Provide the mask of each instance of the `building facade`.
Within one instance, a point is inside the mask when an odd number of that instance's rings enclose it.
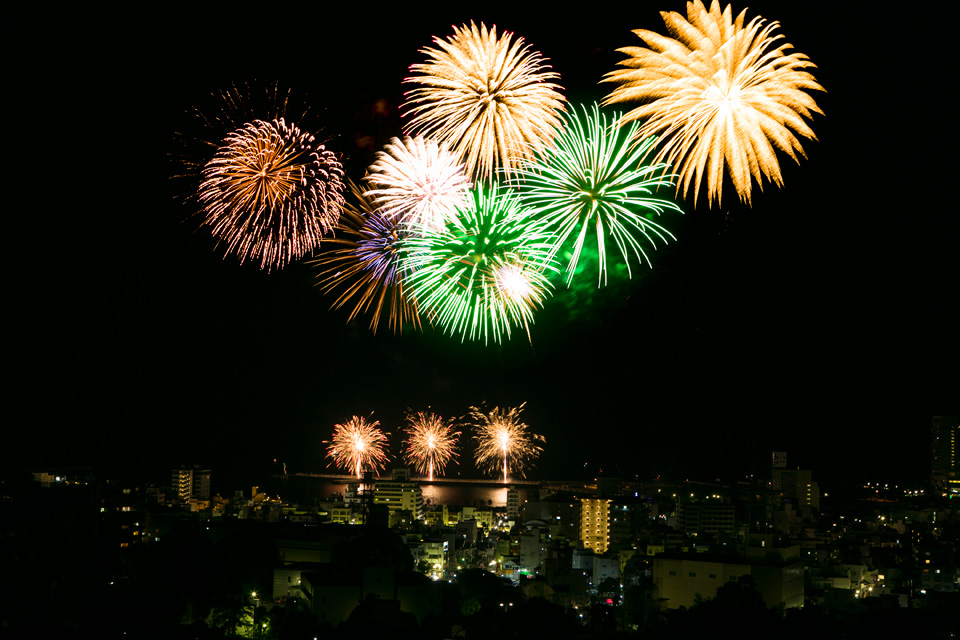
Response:
[[[583,498],[581,502],[580,525],[580,538],[585,549],[591,549],[597,554],[603,554],[608,550],[609,542],[610,500],[601,498]]]

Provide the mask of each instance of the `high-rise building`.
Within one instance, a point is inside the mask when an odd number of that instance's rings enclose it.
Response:
[[[819,486],[812,478],[812,470],[788,469],[786,462],[786,452],[774,452],[771,472],[773,489],[780,491],[785,498],[791,501],[797,506],[819,510]]]
[[[736,532],[735,511],[734,506],[727,504],[681,503],[677,510],[677,522],[679,529],[688,534],[697,534],[704,533],[715,534],[721,532],[731,534]]]
[[[193,481],[192,498],[203,500],[209,500],[211,496],[211,470],[195,467],[193,473]]]
[[[394,469],[393,480],[377,480],[374,485],[373,500],[374,505],[384,505],[388,508],[391,520],[400,517],[400,512],[407,511],[416,519],[423,519],[424,515],[423,511],[424,503],[421,489],[418,483],[409,481],[409,473],[403,474]]]
[[[519,517],[520,509],[520,496],[519,491],[516,487],[512,486],[507,490],[506,505],[507,518],[516,520]]]
[[[798,507],[807,507],[819,510],[819,488],[818,483],[812,480],[812,471],[807,470],[773,469],[773,483],[774,489],[781,491],[784,497],[793,501]]]
[[[185,502],[191,499],[209,500],[211,491],[210,487],[211,471],[197,466],[190,468],[182,466],[178,469],[172,469],[171,486],[176,497]]]
[[[183,501],[189,500],[192,489],[192,469],[181,468],[172,470],[171,486],[175,496],[179,499]]]
[[[580,527],[580,538],[583,543],[584,548],[591,549],[597,554],[602,554],[606,552],[609,545],[609,525],[611,500],[600,498],[583,498],[581,502]]]
[[[933,416],[931,431],[931,484],[937,489],[954,493],[960,493],[960,451],[960,416]]]

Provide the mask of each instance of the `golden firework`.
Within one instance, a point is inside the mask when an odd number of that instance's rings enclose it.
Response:
[[[336,465],[353,473],[359,480],[365,467],[373,471],[378,471],[388,459],[388,454],[383,450],[388,440],[387,436],[379,427],[379,421],[367,422],[363,417],[353,416],[347,422],[335,425],[332,441],[328,443],[327,457],[333,458]]]
[[[557,90],[562,88],[552,82],[559,75],[550,71],[541,55],[507,31],[498,38],[496,28],[471,22],[470,27],[454,28],[454,35],[448,40],[434,39],[437,48],[426,48],[420,51],[428,56],[427,63],[411,65],[411,71],[417,73],[404,81],[419,85],[408,93],[405,105],[408,114],[414,115],[406,129],[449,144],[452,149],[463,157],[469,174],[490,177],[498,164],[508,175],[522,158],[529,157],[543,146],[559,123],[558,111],[563,109],[564,98]]]
[[[823,89],[807,69],[816,67],[805,54],[796,52],[774,32],[780,24],[755,17],[745,26],[745,10],[734,21],[730,4],[722,12],[718,0],[713,0],[708,11],[701,0],[687,2],[687,19],[675,12],[661,12],[671,38],[643,29],[633,31],[647,46],[618,49],[630,57],[619,64],[626,67],[607,74],[604,81],[620,84],[605,98],[605,104],[642,101],[646,103],[625,114],[625,120],[644,120],[637,137],[659,136],[664,140],[655,161],[665,161],[677,168],[685,196],[692,181],[697,199],[702,179],[706,178],[709,204],[721,201],[724,167],[743,202],[751,203],[752,177],[762,189],[763,176],[781,186],[782,176],[774,147],[799,162],[796,153],[806,156],[795,133],[812,140],[817,138],[804,119],[812,119],[812,112],[823,113],[807,91]]]
[[[444,419],[437,415],[429,412],[418,412],[407,417],[410,426],[405,430],[408,435],[407,448],[404,455],[407,462],[411,464],[421,473],[427,473],[429,482],[434,480],[434,470],[442,474],[445,466],[452,458],[457,457],[456,448],[460,432],[454,431],[452,425],[445,423]]]
[[[227,243],[227,251],[238,254],[241,262],[248,258],[259,259],[261,268],[281,267],[315,248],[323,235],[337,224],[343,199],[342,168],[332,153],[316,142],[314,137],[280,118],[269,122],[258,120],[249,123],[228,135],[223,144],[202,171],[199,199],[205,213],[205,224],[211,227],[213,235]]]
[[[523,477],[525,464],[530,460],[537,457],[543,449],[534,442],[544,442],[543,436],[530,433],[526,424],[519,421],[519,416],[525,406],[525,402],[518,407],[503,410],[497,406],[490,412],[471,406],[469,416],[475,429],[474,438],[476,442],[475,462],[479,468],[499,473],[502,467],[502,477],[505,485],[507,481],[510,468]]]

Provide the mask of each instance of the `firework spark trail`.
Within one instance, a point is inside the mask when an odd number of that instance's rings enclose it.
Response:
[[[460,432],[454,431],[452,425],[448,424],[438,415],[431,413],[418,412],[407,417],[410,425],[406,430],[408,436],[405,458],[408,463],[414,465],[419,472],[428,474],[429,481],[433,482],[434,470],[442,474],[446,464],[458,455],[456,449]]]
[[[566,240],[576,233],[574,248],[567,269],[567,285],[571,283],[590,225],[595,226],[599,263],[598,285],[606,281],[606,239],[611,236],[622,255],[629,275],[631,251],[639,263],[651,262],[636,236],[640,235],[655,247],[657,238],[665,243],[673,234],[646,216],[669,209],[683,213],[675,203],[651,196],[659,186],[672,187],[671,176],[663,174],[669,165],[642,163],[655,139],[650,138],[641,142],[635,139],[639,124],[635,122],[623,128],[620,117],[615,115],[610,124],[594,104],[591,113],[583,106],[582,118],[575,108],[565,116],[565,126],[554,136],[553,145],[535,158],[522,162],[515,183],[523,205],[532,209],[549,234],[555,239],[552,251],[556,254]]]
[[[519,421],[519,416],[525,406],[525,402],[518,407],[507,409],[496,407],[487,413],[483,408],[470,407],[468,423],[476,429],[473,437],[477,445],[475,460],[478,467],[497,474],[502,466],[502,477],[505,485],[508,480],[508,473],[511,469],[523,478],[526,465],[541,453],[542,447],[534,443],[546,441],[542,436],[528,432],[528,425]]]
[[[549,135],[558,122],[558,112],[563,109],[564,99],[553,82],[559,75],[546,70],[548,66],[542,56],[508,31],[498,38],[495,26],[489,29],[482,22],[479,28],[471,22],[470,27],[454,28],[454,35],[446,41],[434,37],[436,47],[420,50],[429,57],[427,63],[411,65],[413,75],[404,81],[419,85],[409,92],[405,102],[406,114],[414,116],[405,129],[448,143],[454,151],[464,156],[469,175],[491,178],[497,166],[509,174],[519,160],[549,141]]]
[[[470,195],[470,207],[461,210],[458,224],[448,224],[441,230],[423,227],[420,233],[408,235],[401,240],[401,261],[407,289],[423,312],[452,335],[501,342],[505,334],[508,339],[514,326],[522,326],[528,333],[534,310],[542,304],[551,288],[546,271],[556,271],[548,237],[539,232],[534,217],[519,207],[516,195],[492,182],[489,187],[475,186]]]
[[[399,242],[410,230],[397,224],[396,220],[383,216],[372,202],[354,182],[348,181],[351,198],[347,200],[333,237],[323,239],[325,244],[333,244],[334,248],[324,250],[312,264],[320,268],[318,284],[325,293],[342,290],[332,306],[337,309],[354,302],[347,321],[351,321],[361,313],[371,313],[370,328],[376,334],[381,316],[386,312],[390,328],[395,332],[401,332],[406,323],[419,330],[421,323],[417,306],[407,293],[401,274]]]
[[[317,247],[322,236],[336,225],[343,202],[342,167],[333,154],[315,141],[313,136],[280,119],[268,122],[259,120],[247,124],[228,135],[217,152],[204,168],[198,197],[214,236],[227,242],[227,252],[236,253],[242,262],[248,258],[260,258],[260,268],[280,268]]]
[[[467,204],[467,191],[470,187],[470,182],[458,157],[443,144],[418,136],[403,139],[393,138],[370,167],[366,180],[371,188],[364,194],[373,200],[384,217],[397,220],[401,223],[425,225],[435,228],[442,228],[447,222],[457,222],[456,210]]]
[[[656,157],[678,168],[685,196],[692,181],[696,200],[702,180],[706,178],[709,204],[721,201],[724,166],[743,202],[751,202],[752,176],[761,188],[764,176],[779,186],[783,181],[774,146],[799,162],[796,153],[806,156],[795,132],[809,139],[817,138],[804,119],[812,119],[812,112],[823,114],[808,91],[823,89],[806,69],[816,67],[804,53],[788,52],[794,46],[778,42],[784,36],[772,34],[780,24],[755,17],[744,27],[745,10],[734,21],[730,4],[721,12],[719,2],[713,0],[708,11],[700,0],[687,2],[687,19],[675,12],[661,12],[671,38],[643,29],[633,31],[647,46],[618,49],[630,57],[620,63],[624,68],[608,73],[603,80],[620,85],[605,98],[605,104],[640,101],[646,103],[625,114],[626,120],[643,120],[638,137],[660,135],[663,143]]]
[[[176,124],[174,136],[176,147],[169,155],[176,168],[176,173],[170,177],[190,184],[189,193],[178,194],[189,204],[196,197],[203,169],[222,144],[227,135],[256,120],[272,121],[282,119],[303,129],[316,130],[310,126],[303,126],[308,120],[315,126],[308,100],[291,89],[283,87],[277,82],[253,81],[249,83],[235,83],[223,89],[212,92],[202,103],[186,109],[183,119]]]
[[[353,416],[345,423],[335,425],[332,441],[328,442],[327,457],[333,458],[334,462],[338,467],[353,472],[359,480],[365,467],[373,471],[377,471],[382,468],[388,459],[388,455],[384,450],[388,437],[379,427],[379,421],[368,422],[361,417]]]

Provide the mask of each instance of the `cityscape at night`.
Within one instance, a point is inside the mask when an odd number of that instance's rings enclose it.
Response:
[[[13,417],[1,447],[2,637],[115,638],[694,638],[723,629],[745,638],[958,637],[960,631],[960,342],[957,336],[958,226],[944,192],[946,124],[937,100],[919,98],[945,71],[899,49],[900,16],[829,3],[667,1],[549,10],[512,4],[285,8],[283,13],[166,12],[115,30],[94,14],[60,19],[38,38],[58,62],[24,61],[10,84],[34,123],[10,134],[27,153],[29,206],[13,219]]]

